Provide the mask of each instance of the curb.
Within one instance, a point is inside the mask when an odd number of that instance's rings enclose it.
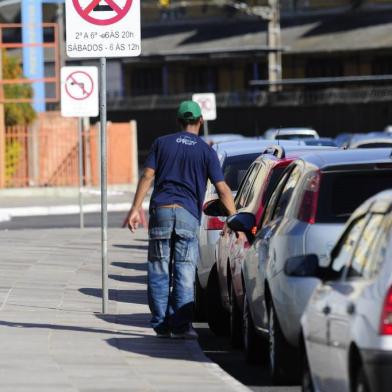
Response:
[[[79,214],[79,205],[72,205],[46,206],[17,207],[13,208],[0,208],[0,222],[8,221],[15,217],[31,217],[40,216],[63,215],[70,215]],[[116,212],[129,211],[131,207],[131,203],[109,203],[107,206],[108,212]],[[96,213],[101,211],[101,206],[98,202],[93,204],[89,204],[83,205],[83,213]],[[142,205],[143,210],[148,210],[149,206],[149,202],[145,201]]]

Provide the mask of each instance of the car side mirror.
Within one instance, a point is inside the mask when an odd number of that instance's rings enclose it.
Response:
[[[203,211],[205,215],[217,217],[228,216],[228,214],[220,199],[214,199],[205,203],[203,207]]]
[[[256,222],[256,218],[255,217],[252,213],[245,212],[241,212],[228,217],[227,221],[226,221],[228,226],[231,230],[241,232],[250,233],[255,226]]]
[[[307,255],[297,256],[287,259],[284,270],[287,276],[296,277],[319,277],[320,273],[319,264],[319,257],[315,254],[309,254]]]

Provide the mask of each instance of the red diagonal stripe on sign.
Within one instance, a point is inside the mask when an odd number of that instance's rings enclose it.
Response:
[[[100,0],[94,0],[83,10],[85,14],[89,14],[100,2]]]
[[[121,13],[123,10],[112,0],[105,0],[106,3],[116,12],[117,12],[117,14]]]

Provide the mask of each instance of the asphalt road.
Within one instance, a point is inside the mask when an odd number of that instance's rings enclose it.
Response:
[[[23,217],[13,217],[10,221],[0,222],[0,230],[40,229],[51,228],[75,228],[79,227],[79,214],[74,215],[55,215],[45,216]],[[110,212],[108,215],[108,223],[109,227],[117,228],[121,227],[122,224],[127,215],[127,212]],[[84,215],[85,227],[100,227],[100,213],[89,213]]]
[[[199,342],[203,350],[207,356],[240,382],[256,392],[300,392],[300,387],[271,386],[271,381],[267,369],[261,365],[250,365],[246,364],[243,358],[243,353],[239,350],[232,349],[227,338],[217,337],[210,331],[207,324],[203,323],[194,324],[199,335]],[[0,230],[11,230],[79,227],[79,215],[66,215],[56,216],[18,217],[6,222],[0,222]],[[121,227],[122,223],[126,216],[126,212],[110,212],[108,218],[110,227]],[[85,215],[85,227],[100,227],[100,213],[90,213]]]

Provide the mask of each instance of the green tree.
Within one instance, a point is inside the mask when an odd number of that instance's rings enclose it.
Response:
[[[36,116],[34,109],[30,103],[7,103],[4,105],[5,117],[5,122],[7,126],[18,125],[26,125],[32,122]],[[5,50],[2,51],[2,64],[3,80],[19,79],[23,79],[23,72],[18,59],[12,56],[9,56]],[[26,83],[27,84],[8,84],[4,85],[4,96],[9,99],[16,98],[32,98],[33,92],[31,85]]]

